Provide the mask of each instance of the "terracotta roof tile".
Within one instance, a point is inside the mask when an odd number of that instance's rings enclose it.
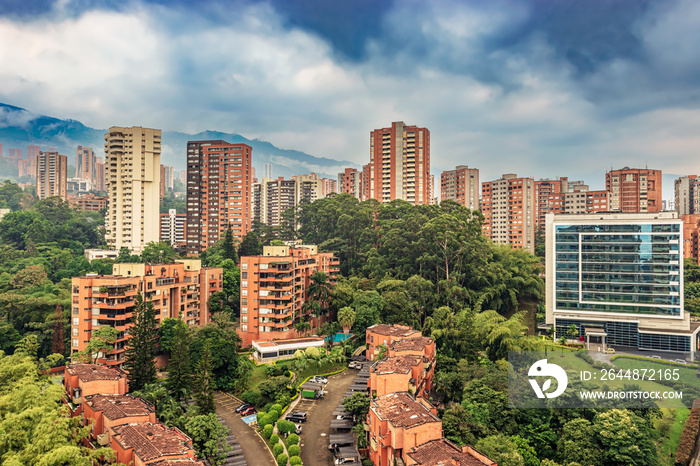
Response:
[[[427,423],[438,422],[442,422],[428,408],[416,400],[406,392],[398,392],[380,396],[372,401],[371,408],[382,420],[386,420],[396,427],[410,428]]]
[[[149,466],[206,466],[204,462],[194,460],[190,458],[181,458],[183,459],[178,459],[164,460],[153,463]]]
[[[114,427],[116,441],[125,449],[133,448],[135,454],[143,461],[150,461],[164,456],[185,454],[192,449],[191,440],[184,434],[176,428],[168,428],[162,424],[142,423],[137,423]]]
[[[390,357],[386,359],[378,361],[371,369],[372,372],[379,374],[403,373],[402,374],[410,373],[412,367],[422,364],[422,357],[417,355],[405,355],[403,356]]]
[[[488,466],[496,464],[484,455],[469,447],[466,449],[473,451],[479,456],[483,457],[485,461],[467,452],[463,452],[462,449],[446,439],[440,439],[427,442],[412,449],[408,454],[416,463],[416,465],[425,466]]]
[[[433,343],[433,339],[428,337],[418,337],[414,338],[410,338],[397,341],[393,342],[389,347],[391,349],[395,351],[408,351],[410,350],[421,351],[427,346]]]
[[[132,416],[145,416],[154,411],[153,405],[140,398],[135,398],[129,395],[113,395],[97,394],[85,398],[85,402],[95,411],[102,411],[107,418],[114,420]]]
[[[389,336],[401,336],[405,337],[421,335],[419,331],[415,330],[408,326],[398,325],[379,324],[375,324],[367,329],[367,331],[378,334]]]
[[[104,365],[92,364],[76,364],[68,366],[67,370],[69,374],[78,376],[81,381],[86,382],[98,380],[117,380],[126,376],[121,370]]]

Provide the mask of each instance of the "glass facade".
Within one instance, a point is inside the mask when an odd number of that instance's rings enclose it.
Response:
[[[680,247],[682,236],[680,223],[657,223],[651,224],[559,225],[555,225],[555,309],[565,311],[620,313],[672,317],[681,317],[682,295],[680,285],[680,269],[682,262]],[[620,341],[627,341],[633,344],[617,343],[626,346],[637,346],[630,337],[620,337]],[[631,332],[637,335],[637,330],[627,329],[620,333]]]
[[[567,319],[555,319],[555,330],[557,336],[567,336],[571,325],[575,325],[578,330],[578,335],[585,337],[587,328],[599,330],[603,330],[607,333],[606,340],[607,345],[614,347],[628,347],[652,350],[687,352],[691,352],[691,335],[676,335],[645,333],[638,332],[638,324],[633,322],[591,322]]]

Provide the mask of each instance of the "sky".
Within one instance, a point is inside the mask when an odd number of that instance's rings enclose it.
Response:
[[[700,3],[695,0],[419,0],[271,0],[267,1],[175,0],[1,0],[0,11],[0,102],[23,107],[39,114],[76,119],[93,128],[137,125],[192,133],[214,129],[268,141],[279,147],[360,164],[369,162],[369,131],[400,121],[430,129],[432,173],[436,174],[461,164],[480,169],[481,181],[493,180],[508,172],[540,179],[562,176],[585,181],[594,189],[603,188],[605,171],[626,166],[664,170],[664,199],[671,199],[673,177],[700,172]]]

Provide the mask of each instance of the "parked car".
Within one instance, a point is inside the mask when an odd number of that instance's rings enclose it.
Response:
[[[244,417],[252,415],[257,413],[257,410],[253,407],[252,406],[242,411],[241,412],[240,414]]]
[[[685,360],[681,359],[677,359],[673,361],[679,363],[683,364],[687,364],[687,362]]]
[[[295,424],[296,428],[296,434],[301,434],[302,430],[302,426],[299,424]]]
[[[334,463],[335,465],[348,464],[353,463],[357,463],[360,461],[356,458],[337,458]]]
[[[320,399],[324,397],[326,392],[322,390],[320,390],[315,394],[315,397],[316,399]]]
[[[295,412],[288,414],[285,418],[286,420],[291,421],[296,423],[299,422],[301,423],[306,422],[307,418],[307,414],[304,412]]]
[[[318,377],[313,377],[311,380],[311,382],[317,383],[324,384],[324,385],[328,383],[328,379],[325,377],[320,377],[316,376]]]
[[[252,407],[252,405],[248,403],[243,403],[242,405],[238,406],[235,410],[235,412],[240,413],[245,410],[251,407]]]
[[[603,353],[609,354],[613,354],[615,353],[615,349],[613,348],[608,348],[604,350],[603,349]]]
[[[361,364],[360,366],[358,362],[353,361],[349,363],[348,368],[353,369],[359,369],[361,368]]]
[[[660,359],[658,360],[663,359],[660,356],[656,355],[652,355],[651,358],[656,359]]]

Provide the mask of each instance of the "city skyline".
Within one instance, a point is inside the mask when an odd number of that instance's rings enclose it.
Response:
[[[0,56],[7,65],[0,77],[0,101],[33,109],[38,113],[78,119],[93,127],[134,125],[194,132],[210,129],[235,132],[318,156],[364,164],[369,151],[367,132],[391,121],[405,121],[431,130],[433,176],[462,164],[481,169],[482,180],[493,180],[508,172],[534,177],[582,179],[594,189],[602,189],[606,170],[628,167],[661,169],[664,173],[664,199],[671,199],[668,179],[697,173],[698,121],[697,57],[691,47],[700,18],[700,4],[681,0],[672,2],[603,3],[481,2],[383,2],[379,7],[370,2],[226,2],[172,3],[136,2],[121,6],[113,2],[30,2],[0,6],[0,39],[13,47],[0,47]],[[126,28],[133,32],[126,36],[117,32]]]

